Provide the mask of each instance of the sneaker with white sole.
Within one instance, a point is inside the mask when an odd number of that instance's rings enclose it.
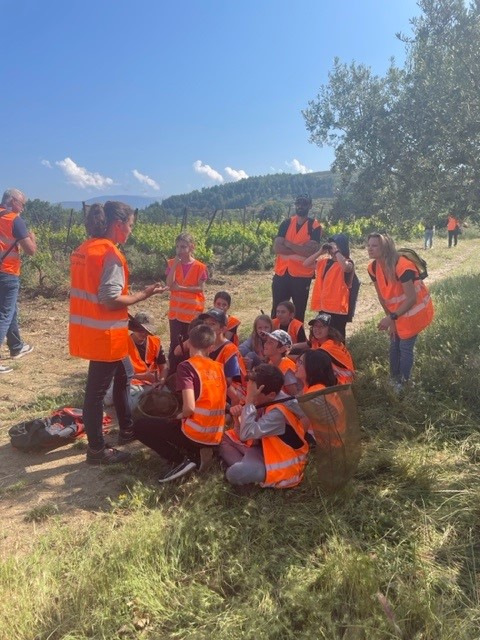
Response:
[[[34,350],[34,346],[26,344],[24,344],[20,351],[14,354],[11,354],[11,358],[14,359],[19,359],[29,354]]]
[[[158,478],[158,483],[164,483],[181,477],[198,468],[196,464],[187,458],[185,458],[182,462],[174,467],[168,471],[162,476]]]
[[[6,366],[1,366],[0,364],[0,374],[4,374],[9,373],[13,371],[13,368]]]

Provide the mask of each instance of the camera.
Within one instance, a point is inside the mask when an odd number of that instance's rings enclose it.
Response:
[[[321,254],[323,254],[327,253],[331,255],[332,255],[333,249],[332,245],[329,243],[324,243],[321,247],[320,252],[321,250]]]

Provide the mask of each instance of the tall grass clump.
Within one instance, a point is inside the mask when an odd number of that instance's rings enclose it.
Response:
[[[127,469],[132,477],[124,493],[112,501],[111,512],[99,515],[89,527],[79,529],[55,517],[42,524],[46,531],[30,551],[5,560],[0,567],[0,640],[122,639],[309,640],[471,640],[479,637],[480,495],[480,437],[477,420],[480,409],[478,391],[480,324],[477,319],[480,291],[474,277],[461,277],[431,287],[437,313],[433,325],[418,339],[413,386],[399,399],[388,388],[388,348],[386,335],[378,334],[373,323],[352,339],[352,350],[361,367],[355,390],[363,433],[364,454],[356,478],[338,494],[329,497],[318,490],[314,470],[309,466],[304,483],[293,491],[271,491],[255,488],[239,491],[226,484],[220,470],[161,487],[155,482],[159,466],[158,458],[143,451]]]

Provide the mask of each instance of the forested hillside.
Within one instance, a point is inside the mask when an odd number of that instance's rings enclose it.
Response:
[[[319,199],[332,198],[334,181],[332,173],[328,171],[305,174],[287,174],[283,173],[246,178],[239,181],[193,191],[187,194],[168,197],[162,202],[162,206],[168,213],[175,214],[180,212],[186,207],[193,210],[211,209],[233,209],[260,204],[271,199],[287,199],[301,193],[307,193],[313,198]]]

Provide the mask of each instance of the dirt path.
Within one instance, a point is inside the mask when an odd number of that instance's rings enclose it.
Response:
[[[13,548],[22,547],[27,539],[32,541],[47,525],[27,523],[25,518],[36,509],[49,508],[63,521],[79,520],[84,524],[109,506],[108,498],[114,498],[123,490],[127,472],[109,473],[102,468],[87,466],[84,461],[84,444],[73,445],[44,454],[23,454],[13,449],[9,443],[7,432],[10,426],[22,420],[45,415],[57,407],[71,403],[74,397],[78,406],[81,402],[87,363],[69,356],[67,346],[67,332],[68,302],[39,299],[21,301],[21,327],[24,340],[36,346],[33,353],[14,364],[15,372],[0,376],[0,406],[2,419],[0,429],[0,510],[3,515],[0,533],[0,553],[11,553]],[[271,272],[257,273],[234,276],[219,276],[208,286],[207,299],[211,300],[216,290],[223,289],[230,291],[235,302],[234,314],[243,319],[247,335],[255,317],[262,309],[269,313]],[[444,247],[435,248],[426,255],[429,263],[429,284],[460,272],[478,255],[480,240],[464,240],[456,251],[449,254]],[[356,317],[351,329],[356,330],[379,313],[379,306],[365,270],[367,260],[364,249],[353,254],[362,284]],[[149,300],[143,308],[153,314],[161,335],[167,336],[166,299]],[[139,444],[130,445],[130,450],[139,449]]]

